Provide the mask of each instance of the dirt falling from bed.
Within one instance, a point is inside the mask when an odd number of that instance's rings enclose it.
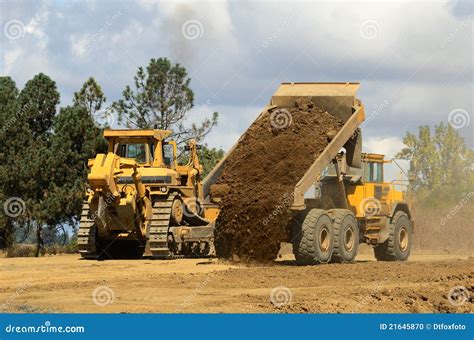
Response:
[[[276,108],[266,113],[250,126],[231,155],[227,159],[223,172],[211,190],[211,196],[221,196],[220,205],[222,209],[216,224],[216,250],[219,258],[236,259],[247,262],[268,262],[274,260],[278,252],[280,243],[289,240],[288,220],[292,217],[288,208],[292,203],[294,187],[310,166],[344,124],[338,118],[317,107],[307,98],[298,98],[292,108]]]

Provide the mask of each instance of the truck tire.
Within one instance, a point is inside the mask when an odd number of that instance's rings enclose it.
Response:
[[[359,230],[358,223],[354,215],[350,210],[344,209],[334,209],[329,211],[333,221],[333,227],[334,249],[331,262],[342,263],[348,263],[353,262],[357,254],[359,242]]]
[[[325,210],[317,209],[310,209],[294,220],[293,229],[293,235],[292,239],[293,247],[293,251],[298,265],[311,265],[321,263],[327,263],[331,258],[333,251],[333,233],[332,222],[329,216]]]
[[[405,261],[409,257],[412,243],[412,232],[413,228],[410,220],[407,214],[401,210],[395,213],[389,226],[389,237],[384,243],[377,245],[374,249],[375,258],[379,261]]]

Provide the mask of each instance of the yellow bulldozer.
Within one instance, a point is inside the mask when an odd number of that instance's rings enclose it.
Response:
[[[207,256],[213,254],[213,222],[219,213],[216,205],[204,204],[202,186],[202,167],[199,163],[197,152],[198,146],[194,140],[190,141],[185,149],[189,154],[189,159],[186,165],[178,165],[176,142],[166,140],[173,132],[168,130],[104,130],[104,136],[108,142],[108,153],[99,155],[89,161],[90,172],[88,176],[89,187],[82,211],[78,236],[78,246],[81,256],[87,258],[138,258],[145,254],[153,257],[186,256]]]

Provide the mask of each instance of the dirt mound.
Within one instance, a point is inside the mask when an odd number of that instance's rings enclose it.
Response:
[[[342,121],[329,113],[314,106],[308,98],[298,98],[293,108],[276,108],[262,114],[260,118],[252,124],[240,141],[233,153],[228,158],[222,174],[217,181],[217,185],[224,185],[228,194],[221,198],[219,203],[222,209],[216,224],[216,248],[218,256],[224,258],[238,258],[244,261],[253,261],[264,262],[273,260],[277,255],[280,242],[288,240],[287,226],[290,216],[288,209],[293,200],[293,190],[295,185],[343,125]]]

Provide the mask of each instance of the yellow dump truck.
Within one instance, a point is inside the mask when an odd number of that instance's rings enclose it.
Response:
[[[402,191],[396,189],[394,183],[385,182],[383,175],[384,156],[377,154],[362,154],[362,138],[360,126],[365,119],[364,106],[355,96],[359,83],[283,83],[273,95],[269,104],[256,120],[277,107],[293,107],[297,99],[303,97],[311,99],[315,105],[329,112],[343,121],[344,125],[308,169],[294,188],[290,209],[294,212],[295,217],[292,229],[291,241],[297,264],[311,264],[329,262],[354,262],[359,243],[366,243],[373,246],[376,258],[383,261],[406,260],[409,255],[412,242],[413,222],[410,210]],[[203,186],[204,196],[211,203],[210,189],[225,168],[226,160],[238,144],[234,146],[206,178]],[[318,194],[311,197],[307,194],[316,186]]]

